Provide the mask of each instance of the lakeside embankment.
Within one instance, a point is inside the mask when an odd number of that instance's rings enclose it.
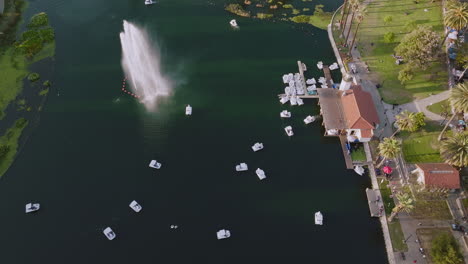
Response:
[[[1,131],[6,131],[0,138],[0,177],[4,174],[13,162],[19,147],[22,132],[29,122],[25,118],[31,118],[31,113],[41,111],[44,101],[43,97],[47,95],[51,82],[37,73],[30,71],[31,66],[35,63],[54,56],[55,50],[55,42],[54,29],[50,26],[47,14],[39,13],[31,17],[26,25],[26,30],[19,34],[19,29],[24,19],[22,16],[29,4],[22,0],[6,0],[4,12],[0,18],[0,30],[2,34],[0,61],[0,80],[0,119],[2,120]],[[24,93],[24,89],[35,89],[35,92]],[[34,101],[39,101],[39,105],[35,105]]]

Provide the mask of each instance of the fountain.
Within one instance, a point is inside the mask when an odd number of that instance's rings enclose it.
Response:
[[[144,30],[125,20],[123,22],[124,31],[120,33],[120,37],[122,48],[122,66],[131,88],[148,110],[154,110],[155,108],[157,97],[170,95],[171,87],[172,82],[161,73],[160,64],[160,57],[158,52],[150,44],[149,38]]]

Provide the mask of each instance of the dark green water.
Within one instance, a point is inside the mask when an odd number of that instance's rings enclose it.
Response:
[[[276,96],[283,88],[281,74],[297,71],[296,60],[300,59],[309,65],[311,76],[321,76],[314,64],[319,60],[334,62],[326,31],[281,22],[271,23],[264,21],[238,18],[241,29],[234,32],[227,23],[233,16],[223,11],[223,3],[197,0],[165,1],[147,9],[142,1],[42,0],[31,2],[27,15],[47,11],[56,30],[57,50],[53,63],[54,85],[37,127],[31,132],[28,141],[10,170],[0,181],[0,249],[0,262],[9,264],[50,263],[361,263],[387,263],[379,221],[369,217],[364,190],[371,181],[346,170],[337,139],[324,139],[321,124],[314,123],[306,127],[302,120],[309,114],[319,114],[314,100],[301,107],[280,106]],[[165,70],[179,80],[173,95],[160,102],[158,113],[147,113],[143,107],[120,91],[122,77],[119,35],[123,19],[144,26],[161,46]],[[39,201],[43,209],[35,215],[24,215],[24,204],[31,200]],[[222,228],[231,229],[232,238],[222,241],[216,240],[216,231]],[[314,226],[313,215],[318,209],[324,213],[325,226]],[[116,240],[108,241],[101,232],[110,225],[118,235]],[[147,165],[152,158],[161,160],[164,167],[159,171],[152,171]],[[246,173],[235,173],[234,165],[246,161],[251,169]],[[143,211],[136,215],[127,205],[134,199],[141,203]],[[258,167],[265,169],[268,178],[261,183],[253,172]],[[263,151],[254,154],[249,147],[258,140],[266,145]],[[279,112],[284,109],[292,110],[293,118],[286,121],[279,119]],[[189,103],[194,107],[194,116],[184,117],[184,105]],[[296,135],[289,139],[282,128],[292,124]],[[180,226],[176,231],[169,228],[172,223]]]

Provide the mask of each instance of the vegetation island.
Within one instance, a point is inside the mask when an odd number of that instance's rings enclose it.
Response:
[[[3,121],[6,115],[13,116],[16,120],[0,137],[0,177],[4,174],[12,163],[19,148],[21,135],[23,131],[27,126],[29,122],[23,115],[26,112],[40,111],[45,100],[40,100],[40,105],[28,104],[33,101],[34,97],[27,97],[22,93],[24,89],[35,89],[38,91],[33,94],[39,97],[44,97],[48,93],[51,83],[48,79],[40,83],[41,78],[40,73],[30,72],[30,66],[37,62],[54,56],[55,50],[55,37],[53,28],[50,25],[48,17],[46,13],[38,13],[29,18],[24,32],[19,32],[19,26],[23,23],[23,19],[22,15],[27,7],[28,3],[23,0],[5,0],[3,11],[0,15],[0,32],[1,36],[0,41],[0,78],[2,81],[0,85],[0,117]]]

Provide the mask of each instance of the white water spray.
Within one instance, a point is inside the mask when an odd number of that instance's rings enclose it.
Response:
[[[122,66],[132,90],[141,100],[148,110],[153,110],[158,96],[168,96],[171,90],[171,81],[162,75],[160,67],[160,58],[159,54],[150,44],[149,39],[145,31],[139,28],[133,24],[124,20],[123,23],[124,31],[120,33],[120,37],[122,48]]]

